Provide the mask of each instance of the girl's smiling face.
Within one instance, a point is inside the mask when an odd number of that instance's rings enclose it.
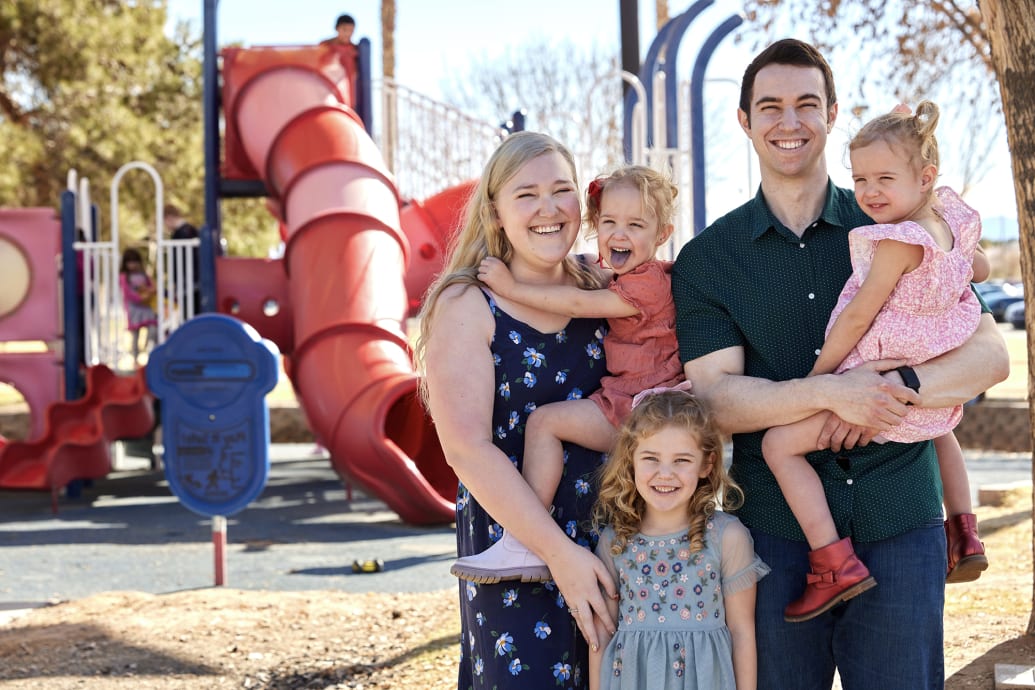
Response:
[[[599,217],[597,221],[598,251],[605,262],[619,275],[627,273],[655,257],[657,248],[667,240],[674,227],[670,224],[659,228],[658,217],[645,206],[639,190],[632,184],[618,183],[607,186],[601,193]]]
[[[850,153],[855,195],[859,207],[878,223],[896,223],[911,219],[927,206],[937,172],[933,164],[920,168],[907,158],[901,146],[892,146],[882,139],[854,149]]]
[[[633,455],[634,479],[638,494],[645,500],[646,508],[641,520],[641,530],[651,534],[665,534],[685,529],[689,523],[688,506],[700,480],[710,473],[712,459],[704,454],[695,435],[685,428],[673,425],[664,427],[640,440]]]

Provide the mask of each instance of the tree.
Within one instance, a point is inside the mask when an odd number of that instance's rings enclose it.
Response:
[[[1035,313],[1035,241],[1035,135],[1035,127],[1030,114],[1035,106],[1035,96],[1032,89],[1035,78],[1035,6],[1026,2],[1003,2],[999,0],[981,0],[981,15],[991,47],[991,59],[1000,89],[1008,139],[1012,154],[1012,166],[1019,212],[1022,274],[1025,288],[1026,313]],[[1035,329],[1028,328],[1029,402],[1035,397]],[[1035,634],[1035,582],[1033,582],[1033,609],[1027,629],[1029,635]],[[1035,430],[1035,413],[1029,405],[1029,417]]]
[[[103,229],[110,227],[109,186],[114,173],[124,164],[138,159],[153,164],[163,179],[166,200],[181,206],[193,220],[202,218],[204,171],[203,163],[200,41],[180,25],[171,38],[166,33],[166,0],[8,0],[0,4],[0,141],[4,142],[5,163],[0,169],[0,205],[57,207],[69,168],[90,180],[93,200],[100,208]],[[123,242],[136,242],[155,229],[154,188],[148,175],[137,171],[125,176],[119,190],[120,230]],[[241,204],[227,216],[228,227],[252,228],[265,226],[271,231],[261,239],[254,231],[228,235],[232,250],[257,251],[272,242],[276,231],[260,204]]]
[[[526,128],[547,132],[569,146],[578,159],[581,176],[594,175],[621,162],[622,126],[618,47],[612,52],[594,46],[584,52],[569,40],[554,45],[539,40],[506,50],[500,57],[474,60],[469,71],[455,74],[442,86],[454,105],[488,121],[504,122],[516,110],[523,109],[527,115]]]
[[[103,208],[102,216],[108,218],[107,184],[118,167],[137,158],[154,164],[180,203],[193,208],[201,190],[200,68],[195,46],[182,35],[179,44],[164,35],[165,3],[74,0],[15,0],[0,7],[0,135],[7,144],[6,164],[0,175],[0,204],[24,206],[55,206],[65,185],[67,170],[73,168],[93,182],[95,201]],[[136,233],[142,232],[144,219],[153,219],[153,188],[147,176],[129,176],[119,194]]]
[[[395,76],[395,43],[396,3],[392,0],[381,0],[382,36],[382,53],[383,75],[385,79],[394,80]]]

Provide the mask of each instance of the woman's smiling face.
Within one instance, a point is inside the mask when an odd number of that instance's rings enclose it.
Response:
[[[503,185],[495,196],[494,203],[498,221],[515,253],[510,262],[512,270],[515,263],[556,267],[569,252],[581,227],[581,206],[573,172],[564,157],[556,152],[549,152],[536,157],[526,163]]]

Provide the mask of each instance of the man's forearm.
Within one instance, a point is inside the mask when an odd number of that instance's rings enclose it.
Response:
[[[823,410],[819,377],[778,382],[738,375],[724,374],[708,385],[700,385],[694,381],[694,392],[708,402],[722,431],[727,434],[753,432],[798,421]]]
[[[991,315],[983,314],[978,328],[974,335],[958,348],[914,367],[921,384],[920,393],[921,405],[925,407],[950,407],[962,404],[1002,381],[1009,375],[1009,357],[1005,343]]]

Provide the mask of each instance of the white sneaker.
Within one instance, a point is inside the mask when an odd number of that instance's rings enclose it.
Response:
[[[545,582],[552,579],[548,568],[545,563],[529,550],[518,540],[506,532],[500,540],[481,553],[456,559],[449,572],[458,578],[482,584],[493,584],[502,581],[519,580],[523,582]]]

